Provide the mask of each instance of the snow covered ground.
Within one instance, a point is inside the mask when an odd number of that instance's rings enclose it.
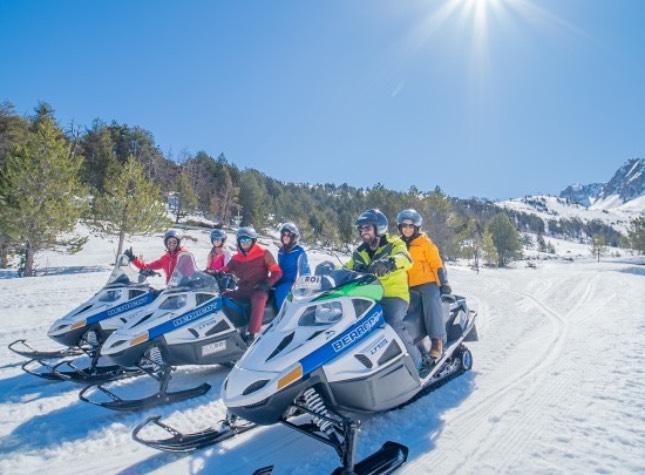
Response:
[[[467,343],[474,356],[474,369],[405,408],[364,419],[358,445],[359,460],[390,439],[409,446],[410,455],[400,474],[450,473],[465,474],[529,473],[534,474],[645,473],[645,267],[643,259],[625,257],[605,260],[544,261],[536,268],[473,271],[465,266],[447,266],[454,291],[467,297],[471,308],[478,311],[479,342]],[[180,368],[172,384],[210,383],[214,389],[199,398],[139,413],[123,414],[86,404],[78,399],[79,386],[68,382],[52,383],[21,372],[22,358],[7,349],[8,344],[21,337],[47,346],[46,331],[54,320],[90,296],[108,280],[115,244],[110,239],[91,239],[83,252],[72,256],[49,253],[39,257],[38,266],[49,274],[37,278],[17,279],[13,271],[0,271],[0,469],[1,474],[169,474],[186,473],[249,474],[262,466],[275,465],[274,474],[328,474],[339,464],[334,450],[281,426],[265,427],[214,447],[179,456],[157,452],[131,440],[131,429],[150,415],[161,414],[165,422],[191,432],[215,424],[226,413],[218,392],[228,370],[217,366]],[[162,244],[159,237],[133,239],[134,250],[150,260],[161,254]],[[194,231],[187,245],[204,264],[208,245],[207,233]],[[134,379],[120,382],[124,390],[151,390]],[[324,258],[314,253],[313,262]]]

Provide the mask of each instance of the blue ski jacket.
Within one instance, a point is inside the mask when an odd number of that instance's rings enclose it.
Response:
[[[285,251],[284,246],[280,247],[278,251],[278,263],[283,273],[281,279],[275,284],[278,285],[287,283],[293,285],[297,276],[311,273],[306,252],[300,245],[296,245],[287,251]]]

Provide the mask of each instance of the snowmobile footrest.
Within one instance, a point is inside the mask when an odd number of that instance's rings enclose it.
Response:
[[[194,450],[213,445],[255,428],[256,424],[249,423],[243,426],[228,426],[224,429],[218,430],[214,428],[209,428],[202,431],[188,434],[183,434],[171,427],[159,421],[161,416],[152,416],[147,419],[136,427],[132,434],[134,440],[152,448],[168,452],[179,453],[189,452]],[[154,424],[160,427],[172,435],[172,437],[166,439],[150,440],[144,440],[138,435],[144,427],[150,424]]]
[[[382,475],[391,474],[407,461],[409,449],[405,446],[395,442],[387,441],[380,449],[356,464],[353,469],[354,475]],[[343,475],[345,472],[343,468],[339,466],[331,475]]]
[[[52,368],[52,372],[62,380],[88,384],[98,384],[128,377],[140,375],[144,373],[138,369],[125,368],[117,365],[81,369],[74,367],[68,360],[56,365]],[[69,366],[71,370],[64,370],[58,369],[63,365]]]

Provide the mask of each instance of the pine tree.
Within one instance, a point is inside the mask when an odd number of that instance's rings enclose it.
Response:
[[[182,172],[177,176],[177,190],[175,196],[175,205],[173,206],[173,210],[176,216],[176,223],[185,218],[189,214],[194,213],[197,208],[197,203],[198,199],[194,189],[186,173]]]
[[[599,263],[600,257],[607,252],[606,242],[604,236],[599,234],[592,235],[591,244],[591,251],[592,255],[596,256]]]
[[[263,177],[257,170],[249,169],[243,172],[241,176],[240,187],[240,197],[239,202],[241,206],[243,215],[241,225],[253,225],[258,230],[265,226],[269,212],[268,203],[269,199]]]
[[[22,246],[25,258],[25,276],[32,276],[34,256],[37,252],[55,246],[58,233],[72,230],[80,217],[84,207],[82,198],[87,193],[77,178],[83,159],[80,155],[74,155],[63,133],[56,125],[53,119],[39,109],[23,144],[16,147],[9,153],[0,174],[0,221],[4,223],[3,231],[13,242]]]
[[[630,227],[628,230],[628,234],[630,242],[632,249],[636,250],[638,253],[643,254],[645,253],[645,217],[640,217],[635,219],[630,222]]]
[[[522,246],[519,234],[516,228],[515,228],[506,214],[500,213],[493,217],[487,225],[487,229],[490,233],[498,255],[498,265],[503,268],[507,263],[520,257],[521,255]]]
[[[486,230],[482,237],[482,250],[484,258],[487,264],[493,266],[497,267],[499,264],[499,256],[494,242],[493,237],[490,231]]]
[[[169,225],[170,221],[166,214],[161,194],[157,186],[150,180],[145,177],[143,166],[131,155],[125,164],[112,172],[113,180],[106,184],[106,191],[94,200],[94,213],[92,225],[99,230],[113,234],[119,233],[119,240],[117,250],[117,255],[121,254],[126,234],[144,234],[160,230]]]

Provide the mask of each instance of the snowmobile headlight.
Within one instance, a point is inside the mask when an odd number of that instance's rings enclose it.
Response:
[[[302,378],[303,372],[302,365],[298,364],[295,368],[289,371],[285,376],[281,377],[278,381],[278,390],[279,390]]]
[[[71,330],[76,330],[76,329],[85,327],[87,324],[87,320],[85,319],[82,320],[75,323],[71,326]]]
[[[315,311],[314,320],[316,324],[327,324],[334,323],[340,320],[342,316],[342,305],[338,302],[330,302],[332,303],[327,303],[316,306]]]
[[[139,335],[130,341],[130,346],[135,346],[143,342],[147,341],[149,336],[148,332],[146,332]]]

